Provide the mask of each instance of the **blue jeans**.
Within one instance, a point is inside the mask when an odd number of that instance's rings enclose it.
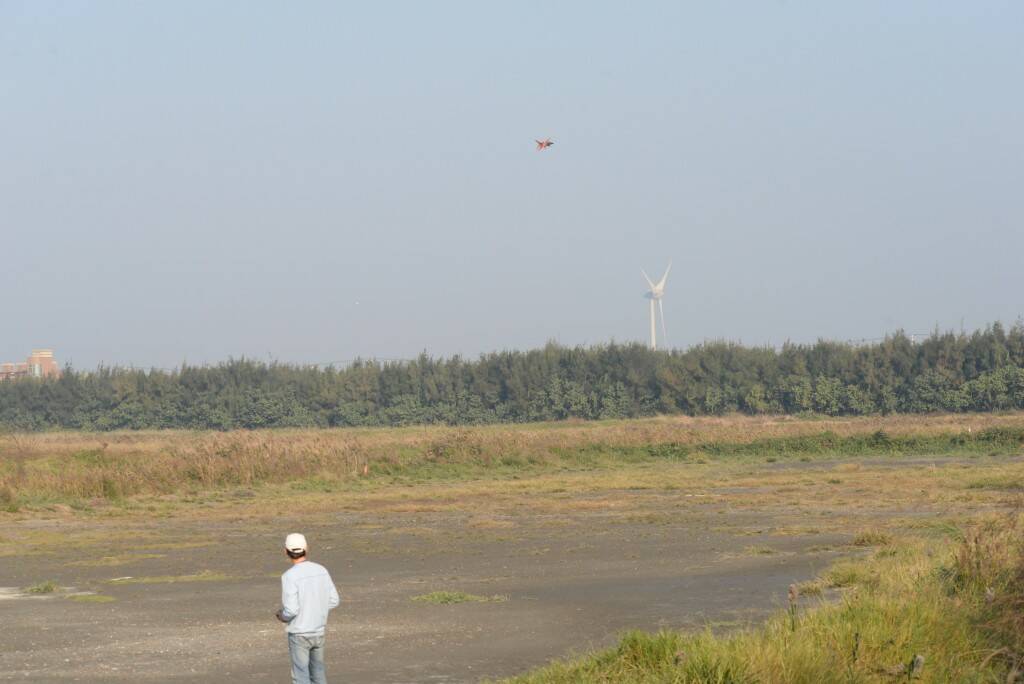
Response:
[[[292,665],[292,684],[326,684],[323,650],[325,639],[323,635],[312,635],[288,634],[289,649]]]

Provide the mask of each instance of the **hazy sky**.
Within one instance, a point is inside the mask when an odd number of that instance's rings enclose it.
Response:
[[[571,345],[646,338],[647,312],[641,268],[656,276],[674,259],[665,302],[670,343],[679,347],[718,337],[759,344],[878,336],[898,328],[914,331],[1015,321],[1024,308],[1024,2],[508,2],[216,3],[58,2],[0,0],[0,360],[21,359],[35,346],[55,347],[60,361],[167,366],[245,356],[314,363],[365,357],[401,357],[537,347],[550,338]],[[557,145],[539,154],[531,140],[548,135]]]

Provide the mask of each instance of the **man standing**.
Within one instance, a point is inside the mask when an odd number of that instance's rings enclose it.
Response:
[[[308,547],[304,534],[293,533],[286,536],[285,551],[292,564],[291,568],[282,575],[282,605],[276,615],[279,620],[285,623],[292,666],[292,684],[326,684],[323,649],[328,611],[339,605],[339,596],[326,568],[307,559]]]

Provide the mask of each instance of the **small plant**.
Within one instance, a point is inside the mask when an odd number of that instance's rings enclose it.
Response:
[[[770,547],[765,545],[754,545],[752,546],[748,546],[745,550],[747,554],[754,555],[773,555],[777,552]]]
[[[884,532],[876,530],[868,530],[860,533],[853,538],[852,545],[860,547],[879,546],[885,546],[891,544],[893,540],[891,536]]]
[[[40,582],[26,588],[26,591],[31,594],[47,594],[54,593],[59,587],[55,582],[51,580]]]
[[[873,587],[879,585],[879,577],[858,564],[854,563],[840,563],[833,567],[825,576],[825,582],[828,588],[844,588],[856,586]]]
[[[413,601],[443,605],[471,602],[503,602],[508,600],[508,596],[501,595],[487,596],[476,595],[463,592],[454,591],[436,591],[430,593],[412,597]]]
[[[123,490],[118,480],[112,477],[103,477],[101,481],[101,489],[103,497],[112,501],[119,501],[123,496]]]
[[[0,505],[3,505],[12,503],[16,500],[16,496],[12,487],[4,485],[0,487]]]

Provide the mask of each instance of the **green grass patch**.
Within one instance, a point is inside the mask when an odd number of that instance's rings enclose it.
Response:
[[[748,456],[753,457],[772,457],[776,460],[804,456],[928,455],[966,453],[1004,454],[1018,453],[1024,443],[1024,428],[993,428],[973,433],[949,433],[930,435],[892,435],[881,430],[873,433],[841,436],[829,431],[808,435],[761,439],[746,443],[722,442],[710,442],[690,447],[678,445],[673,449],[660,448],[659,452],[672,451],[675,458],[685,458],[689,453],[698,451],[711,456],[724,457]]]
[[[942,537],[958,540],[962,538],[962,530],[956,523],[950,520],[934,519],[919,519],[909,521],[904,525],[905,529],[929,536]]]
[[[1007,476],[1000,476],[996,477],[982,478],[967,483],[966,488],[971,489],[1005,491],[1024,491],[1024,479],[1019,477]]]
[[[293,491],[302,492],[308,492],[329,493],[338,489],[341,482],[318,476],[314,476],[306,479],[293,482],[289,486]]]
[[[791,460],[809,462],[815,459],[872,456],[1002,455],[1019,453],[1024,443],[1024,428],[993,428],[973,433],[950,432],[927,435],[896,435],[881,431],[843,436],[827,430],[816,434],[758,439],[750,442],[712,441],[693,443],[663,443],[640,446],[622,446],[598,444],[552,448],[547,454],[524,456],[496,453],[474,441],[472,433],[454,435],[421,449],[403,448],[390,459],[373,461],[369,477],[354,482],[331,482],[316,478],[293,483],[296,490],[331,491],[353,488],[361,489],[377,479],[397,484],[481,479],[512,479],[554,470],[586,471],[668,461],[698,464],[724,460],[780,462]],[[832,478],[830,484],[841,484],[837,478]]]
[[[439,605],[446,605],[471,602],[503,602],[508,600],[507,596],[501,595],[485,596],[456,591],[437,591],[413,597],[412,600],[417,602],[428,603]]]
[[[823,577],[828,588],[841,588],[862,587],[873,588],[878,586],[880,580],[874,568],[865,563],[853,561],[847,561],[838,563],[826,572]]]
[[[55,582],[50,580],[37,583],[25,588],[25,592],[32,594],[48,594],[53,593],[59,589],[59,585]]]

